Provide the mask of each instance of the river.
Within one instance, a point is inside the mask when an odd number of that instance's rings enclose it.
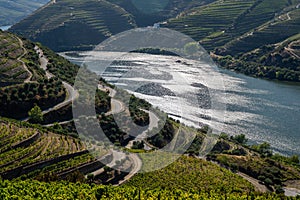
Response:
[[[103,75],[105,79],[125,89],[134,90],[136,95],[147,100],[154,105],[168,113],[173,117],[180,119],[183,123],[197,127],[203,124],[208,124],[220,131],[228,133],[232,135],[245,134],[251,143],[258,143],[267,142],[271,144],[274,151],[286,155],[300,154],[300,84],[295,84],[278,82],[259,79],[250,77],[230,71],[222,69],[213,73],[207,72],[209,67],[202,63],[190,60],[186,60],[178,57],[143,54],[129,54],[123,57],[118,61],[106,68],[99,66],[99,62],[115,57],[112,52],[101,53],[93,56],[93,58],[86,59],[85,63],[90,69]],[[78,64],[83,63],[84,57],[76,57],[62,53],[67,59]],[[207,102],[203,99],[216,94],[212,99],[218,103]],[[140,89],[136,88],[131,89],[133,85],[141,86]],[[197,91],[197,102],[194,95],[195,90]],[[86,55],[86,52],[81,52],[82,56]],[[159,94],[154,94],[156,90]],[[179,114],[182,118],[177,118]],[[144,87],[145,83],[148,87]]]
[[[4,31],[8,30],[11,26],[12,25],[8,25],[6,26],[0,26],[0,29]]]

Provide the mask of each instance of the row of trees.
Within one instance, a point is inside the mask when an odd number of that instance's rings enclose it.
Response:
[[[25,117],[30,109],[34,107],[35,104],[39,106],[43,109],[45,109],[53,106],[64,100],[66,96],[65,88],[63,86],[62,82],[56,78],[48,79],[42,79],[35,83],[26,83],[22,85],[17,85],[12,87],[0,88],[0,115],[2,116],[14,118],[19,119],[17,118]]]

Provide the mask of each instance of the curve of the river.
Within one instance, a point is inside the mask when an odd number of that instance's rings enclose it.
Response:
[[[295,84],[269,81],[250,77],[221,69],[213,75],[214,78],[206,77],[202,74],[204,70],[198,70],[204,68],[205,64],[190,60],[185,60],[178,57],[131,53],[120,58],[121,62],[116,62],[109,67],[104,69],[99,66],[99,61],[108,60],[115,57],[112,52],[102,52],[99,54],[94,54],[89,62],[85,61],[90,69],[103,75],[104,78],[122,88],[128,89],[128,87],[137,83],[144,85],[150,83],[156,83],[147,89],[146,93],[150,91],[151,94],[141,94],[144,92],[133,92],[138,96],[147,100],[155,106],[157,106],[175,118],[181,113],[181,121],[189,125],[198,126],[202,124],[208,124],[218,128],[222,131],[234,135],[244,133],[252,143],[270,142],[275,152],[289,155],[296,154],[300,155],[300,128],[299,124],[300,116],[300,84]],[[178,74],[192,84],[194,88],[198,89],[200,96],[206,95],[203,91],[202,85],[219,92],[217,100],[226,105],[225,111],[221,114],[216,110],[211,109],[201,102],[190,102],[189,95],[180,97],[171,95],[172,92],[176,93],[184,91],[188,95],[190,88],[184,88],[174,79],[174,74]],[[71,57],[61,54],[71,61],[79,64],[83,62],[84,57]],[[212,82],[217,79],[222,79],[223,85],[217,86]],[[87,52],[80,52],[82,56],[87,55]],[[134,68],[136,73],[128,74]],[[152,93],[157,90],[159,94]],[[161,87],[154,88],[157,84]]]

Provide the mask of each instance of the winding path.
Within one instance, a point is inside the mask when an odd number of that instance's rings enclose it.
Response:
[[[62,81],[62,83],[65,89],[66,89],[67,95],[66,99],[62,102],[56,105],[55,106],[42,111],[43,116],[44,115],[54,110],[58,110],[63,107],[73,102],[74,99],[78,98],[79,94],[77,90],[75,90],[73,86],[72,86],[68,83],[64,81]],[[40,67],[46,72],[46,76],[49,80],[52,77],[54,77],[54,75],[47,71],[48,60],[44,55],[42,50],[37,46],[35,46],[36,53],[39,55]],[[30,117],[26,117],[28,118],[23,119],[23,121],[28,121]]]
[[[245,174],[241,172],[237,172],[236,174],[240,176],[250,182],[255,188],[258,192],[261,192],[265,193],[271,191],[264,185],[259,183],[259,180],[256,179]]]
[[[124,106],[123,102],[120,101],[115,99],[114,98],[117,92],[113,89],[109,87],[99,84],[97,88],[103,91],[109,91],[109,95],[111,98],[111,110],[104,115],[108,115],[115,114],[122,112],[126,110],[125,106]],[[132,153],[128,155],[129,159],[132,161],[133,167],[133,168],[128,175],[125,176],[123,180],[119,181],[117,185],[119,185],[127,181],[128,180],[137,173],[139,172],[142,166],[142,162],[140,158],[135,154]],[[113,167],[115,163],[116,160],[120,160],[120,156],[122,153],[114,151],[113,152],[113,161],[107,166],[112,167]],[[97,174],[104,172],[102,171],[104,170],[100,169],[92,173],[95,175],[99,175]],[[149,127],[151,123],[151,119],[150,122]]]
[[[31,82],[32,77],[33,75],[32,73],[28,68],[25,63],[22,59],[27,53],[28,53],[26,47],[25,49],[23,41],[19,38],[19,37],[15,37],[19,42],[20,46],[23,50],[23,54],[17,58],[18,61],[22,63],[24,69],[28,72],[29,76],[24,82],[26,83]]]
[[[144,131],[133,140],[130,141],[126,147],[126,148],[131,149],[133,145],[134,142],[139,142],[143,141],[144,143],[144,149],[147,150],[151,150],[153,147],[148,144],[145,139],[147,138],[147,132],[152,130],[153,128],[158,127],[159,118],[153,113],[153,112],[142,109],[145,112],[149,114],[149,120],[150,122],[148,126],[148,129]]]
[[[291,55],[298,59],[300,59],[300,56],[296,54],[292,48],[291,49],[289,44],[289,47],[284,47],[284,49],[290,53],[291,54],[293,54]]]

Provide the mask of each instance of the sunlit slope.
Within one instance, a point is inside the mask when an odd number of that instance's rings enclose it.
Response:
[[[196,199],[211,200],[234,199],[245,200],[249,199],[272,200],[278,200],[282,199],[282,196],[274,194],[258,194],[250,193],[241,195],[234,193],[224,195],[220,195],[220,191],[215,190],[208,193],[201,191],[203,190],[186,192],[178,189],[174,190],[169,190],[161,188],[157,188],[152,190],[145,190],[138,188],[125,186],[119,187],[107,186],[91,184],[86,184],[63,182],[42,182],[25,180],[25,181],[0,181],[0,198],[5,199],[19,198],[36,199],[88,199],[93,200],[100,199],[111,200],[134,199],[181,199],[192,200]],[[293,200],[297,198],[289,198]]]
[[[278,15],[288,7],[294,5],[292,1],[285,0],[281,1],[263,0],[227,0],[223,1],[219,0],[208,5],[195,8],[181,14],[175,18],[169,19],[166,27],[180,31],[190,36],[201,43],[206,49],[211,50],[235,39],[251,30],[256,28],[273,19],[275,15]]]
[[[300,31],[300,9],[294,9],[291,11],[285,12],[285,13],[275,18],[271,21],[259,27],[247,34],[239,38],[235,39],[228,43],[224,47],[224,53],[226,54],[235,55],[239,53],[245,53],[260,47],[267,44],[274,44],[279,43],[294,35],[298,34]]]
[[[135,22],[130,14],[123,9],[106,1],[99,1],[93,0],[89,1],[71,0],[59,0],[39,10],[35,13],[14,26],[10,30],[33,40],[41,42],[45,45],[57,51],[63,50],[88,48],[102,41],[112,35],[135,27]]]
[[[207,50],[213,52],[214,57],[220,66],[252,76],[289,81],[300,81],[300,59],[297,47],[298,41],[297,37],[300,29],[300,2],[295,0],[284,0],[280,1],[266,0],[228,0],[222,1],[220,0],[204,6],[197,7],[182,13],[175,18],[169,19],[165,27],[180,31],[190,36],[201,44]]]
[[[20,59],[25,52],[21,45],[19,40],[13,35],[8,33],[2,32],[0,32],[0,56],[1,54],[0,61],[0,86],[12,84],[10,83],[14,82],[12,83],[17,83],[24,82],[29,76],[29,74]]]
[[[64,172],[70,172],[80,166],[95,161],[88,153],[84,144],[78,139],[69,136],[59,135],[45,130],[41,128],[35,128],[31,125],[20,125],[20,123],[16,123],[0,118],[0,174],[3,179],[10,179],[22,176],[32,177],[41,176],[52,173],[59,177]]]

